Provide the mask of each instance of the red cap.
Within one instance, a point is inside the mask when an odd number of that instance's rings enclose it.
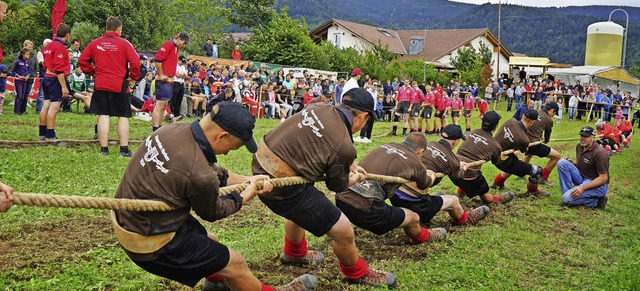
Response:
[[[354,68],[351,75],[353,76],[357,75],[361,75],[362,73],[361,69],[359,68]]]

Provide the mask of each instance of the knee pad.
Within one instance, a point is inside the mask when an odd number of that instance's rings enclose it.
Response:
[[[394,115],[393,123],[394,122],[398,122],[399,120],[399,116],[398,115]]]
[[[538,167],[539,166],[531,165],[532,168],[529,174],[529,179],[534,178],[534,179],[538,179],[541,177],[542,173],[542,168]]]

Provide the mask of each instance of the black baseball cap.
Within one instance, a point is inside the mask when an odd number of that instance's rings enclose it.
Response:
[[[342,103],[352,108],[360,110],[372,114],[374,110],[375,106],[372,95],[368,92],[362,88],[353,88],[343,94]]]
[[[188,43],[190,43],[190,39],[188,34],[184,32],[182,32],[178,34],[178,38],[179,38],[187,42]]]
[[[451,140],[455,140],[459,139],[466,140],[466,139],[460,126],[458,125],[452,124],[448,124],[450,125],[445,126],[441,133],[441,137],[444,139]]]
[[[534,109],[528,109],[524,114],[525,117],[530,120],[537,120],[539,116],[538,112]]]
[[[547,110],[552,109],[554,109],[556,113],[560,110],[559,107],[559,105],[555,102],[548,102],[545,104],[545,108],[547,108]]]
[[[596,130],[593,128],[589,126],[585,126],[581,128],[580,132],[580,136],[586,137],[591,136],[595,136],[596,134]]]
[[[498,124],[501,118],[501,117],[497,112],[493,111],[488,111],[483,115],[482,122],[482,126],[484,127],[493,128],[497,127]]]
[[[255,118],[250,114],[248,110],[243,107],[238,102],[224,101],[226,102],[221,102],[214,106],[210,114],[211,120],[223,129],[233,135],[241,139],[244,143],[249,152],[254,153],[257,151],[257,145],[253,137],[253,130],[255,126]]]

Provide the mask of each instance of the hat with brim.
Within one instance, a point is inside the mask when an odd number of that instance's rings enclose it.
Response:
[[[212,121],[213,121],[224,130],[241,139],[249,152],[254,153],[257,151],[257,145],[253,137],[253,132],[255,125],[255,119],[248,110],[247,110],[238,103],[229,101],[221,102],[214,106],[210,115]]]

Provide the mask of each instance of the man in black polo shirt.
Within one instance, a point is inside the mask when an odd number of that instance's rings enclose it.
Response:
[[[175,210],[163,212],[137,212],[117,210],[112,217],[115,234],[125,252],[136,264],[151,273],[193,287],[203,278],[207,279],[204,284],[205,291],[217,282],[226,280],[232,290],[274,290],[255,277],[250,271],[242,255],[221,244],[189,213],[192,209],[201,219],[213,222],[233,214],[256,195],[271,191],[273,187],[266,176],[245,177],[232,173],[217,165],[216,155],[224,155],[245,145],[250,152],[256,152],[257,146],[252,136],[255,120],[239,103],[223,102],[214,107],[210,115],[189,125],[185,123],[173,123],[154,132],[134,154],[126,169],[116,195],[117,198],[139,199],[162,201],[176,208]],[[314,289],[317,281],[313,276],[304,275],[289,283],[298,287],[290,290]],[[244,191],[219,197],[219,187],[248,182],[248,186]],[[256,181],[264,181],[264,190],[257,190]]]
[[[562,195],[563,203],[570,205],[580,205],[593,208],[604,209],[608,201],[607,194],[609,179],[609,156],[599,143],[598,145],[595,141],[596,130],[588,126],[584,126],[580,131],[580,141],[576,146],[576,158],[575,163],[568,158],[563,159],[558,162],[558,171]]]

